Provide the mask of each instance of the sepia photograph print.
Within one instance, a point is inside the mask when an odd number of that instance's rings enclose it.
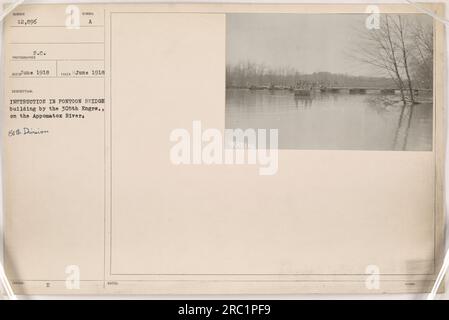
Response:
[[[430,16],[422,14],[380,14],[375,20],[369,21],[367,14],[284,14],[236,13],[227,15],[226,72],[226,128],[252,128],[279,129],[279,149],[365,150],[432,151],[433,132],[433,21]]]
[[[241,299],[405,299],[447,299],[447,273],[446,178],[447,102],[445,98],[449,67],[446,63],[449,35],[446,31],[447,6],[442,3],[419,4],[343,1],[221,3],[87,3],[79,0],[74,3],[26,3],[15,8],[4,20],[2,39],[2,132],[1,145],[3,210],[0,214],[0,301],[3,287],[8,299],[69,298],[166,298],[176,301],[175,308],[165,309],[169,318],[196,319],[235,315],[243,319],[270,319],[282,309],[269,302],[240,303]],[[176,302],[178,297],[207,299],[195,304]],[[216,309],[206,301],[217,298],[238,300],[222,302]]]

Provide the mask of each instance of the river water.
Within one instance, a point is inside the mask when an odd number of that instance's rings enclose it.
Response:
[[[431,97],[427,97],[426,102],[410,106],[404,106],[400,103],[391,104],[391,100],[398,100],[397,96],[387,96],[369,91],[365,94],[350,94],[346,92],[330,93],[313,92],[311,96],[305,97],[298,97],[287,90],[266,90],[226,89],[226,128],[257,129],[279,129],[279,149],[315,149],[338,150],[401,150],[432,151],[433,121],[433,111]]]

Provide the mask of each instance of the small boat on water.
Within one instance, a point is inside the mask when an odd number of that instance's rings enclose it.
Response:
[[[381,89],[380,92],[381,94],[388,95],[394,95],[395,93],[395,89]]]
[[[284,90],[288,88],[288,87],[283,86],[279,85],[275,85],[271,84],[268,89],[271,90]]]
[[[313,90],[307,89],[294,89],[293,91],[295,96],[310,96],[312,91]]]
[[[362,88],[350,88],[349,90],[349,94],[364,94],[366,93],[366,89]]]
[[[267,88],[263,86],[262,86],[251,85],[249,88],[251,90],[263,90]]]

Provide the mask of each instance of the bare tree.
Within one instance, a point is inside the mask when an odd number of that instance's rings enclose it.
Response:
[[[393,80],[400,92],[403,103],[406,104],[405,87],[401,74],[398,48],[398,44],[394,38],[395,34],[391,25],[389,16],[385,14],[383,21],[385,22],[377,29],[367,30],[362,36],[362,43],[361,43],[356,57],[362,62],[369,64],[384,71]]]
[[[410,98],[411,103],[414,104],[415,102],[414,95],[414,91],[412,86],[412,82],[409,69],[409,61],[408,57],[411,50],[407,47],[406,42],[406,25],[400,15],[398,15],[392,19],[396,34],[396,38],[398,39],[399,45],[399,49],[401,53],[402,57],[402,66],[405,71],[405,74],[407,78],[407,81]],[[386,18],[388,24],[388,15]]]
[[[424,23],[420,21],[415,21],[412,26],[411,31],[411,36],[414,50],[413,53],[414,62],[413,75],[420,85],[431,89],[433,82],[433,23]]]
[[[401,99],[405,105],[408,101],[412,104],[416,103],[415,90],[420,83],[431,83],[432,74],[433,48],[433,30],[426,25],[423,25],[417,17],[408,17],[401,15],[390,15],[386,14],[382,15],[381,24],[379,29],[366,30],[361,35],[361,40],[355,56],[359,61],[372,65],[388,74],[395,83],[401,94]]]

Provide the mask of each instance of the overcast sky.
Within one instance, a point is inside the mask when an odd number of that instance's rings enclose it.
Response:
[[[362,14],[227,14],[227,64],[234,64],[248,61],[258,63],[263,63],[267,66],[274,67],[290,66],[303,73],[310,73],[324,71],[353,75],[378,76],[382,74],[372,67],[359,62],[350,55],[360,38],[360,32],[365,31],[365,20],[368,15]]]

